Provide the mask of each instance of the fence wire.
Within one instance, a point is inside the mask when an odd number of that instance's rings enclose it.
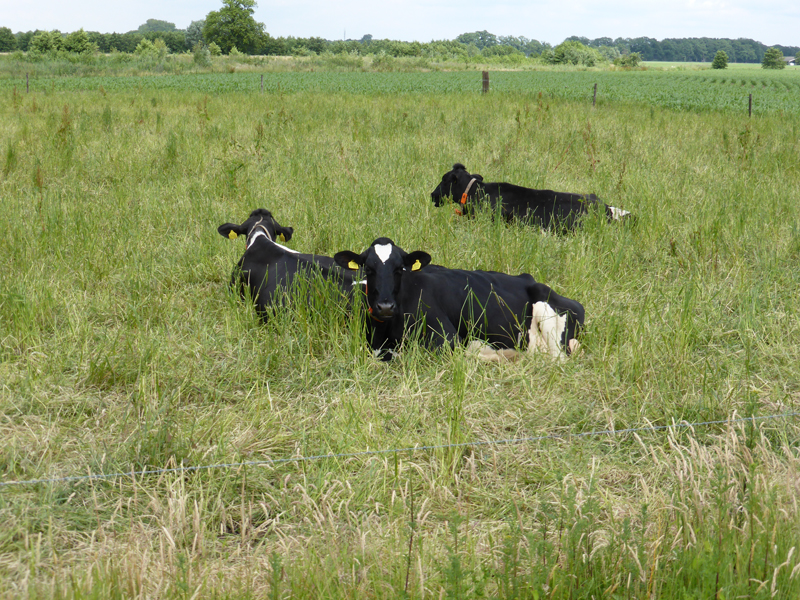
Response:
[[[697,422],[680,422],[669,425],[647,426],[632,428],[599,430],[580,433],[551,434],[518,438],[467,442],[452,444],[431,445],[341,453],[334,453],[231,463],[222,463],[207,465],[189,466],[122,472],[91,474],[77,476],[11,481],[0,481],[0,489],[12,486],[18,486],[126,478],[173,473],[184,473],[217,469],[265,466],[317,461],[329,459],[344,459],[395,454],[409,454],[427,451],[459,448],[510,445],[552,440],[563,440],[602,436],[617,436],[626,434],[661,431],[671,429],[692,429],[698,427],[714,425],[729,425],[747,422],[754,423],[764,421],[790,418],[800,416],[800,412],[788,412],[779,414]]]

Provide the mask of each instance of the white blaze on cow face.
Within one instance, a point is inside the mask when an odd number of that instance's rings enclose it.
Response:
[[[376,244],[374,247],[377,255],[381,262],[385,264],[391,255],[393,246],[390,244]]]
[[[567,322],[567,317],[560,315],[548,304],[544,302],[538,302],[533,305],[533,311],[531,325],[529,332],[529,345],[528,349],[529,353],[542,352],[549,354],[552,358],[562,360],[567,357],[561,346],[560,342],[563,337]],[[571,345],[573,340],[568,341]]]
[[[612,213],[612,220],[622,220],[626,216],[631,214],[630,212],[613,206],[609,206]]]

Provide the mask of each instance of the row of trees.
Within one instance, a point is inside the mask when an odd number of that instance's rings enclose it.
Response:
[[[762,43],[747,39],[692,38],[656,40],[652,38],[590,38],[572,36],[556,47],[522,36],[496,36],[486,30],[463,34],[451,41],[436,41],[426,44],[388,40],[374,40],[370,34],[358,40],[331,41],[320,38],[270,37],[263,23],[256,22],[254,16],[255,0],[223,0],[220,10],[209,12],[203,20],[193,21],[186,30],[178,30],[173,23],[151,19],[134,31],[121,34],[77,31],[65,36],[57,31],[48,32],[40,31],[13,34],[7,27],[0,27],[0,51],[71,52],[97,51],[107,53],[114,51],[133,53],[146,40],[154,44],[160,38],[169,52],[176,53],[195,49],[198,44],[208,46],[212,44],[226,54],[234,50],[249,54],[282,55],[320,54],[324,52],[400,56],[440,56],[462,58],[475,56],[520,58],[540,56],[544,62],[591,65],[604,61],[619,61],[624,57],[635,55],[641,59],[685,62],[710,60],[721,50],[730,62],[762,62],[769,48]],[[800,47],[776,46],[783,54],[796,55]]]
[[[573,36],[567,40],[577,41],[591,48],[599,48],[605,46],[617,48],[621,53],[637,52],[646,61],[704,62],[711,61],[719,50],[724,51],[730,62],[747,63],[761,63],[769,47],[760,42],[743,38],[736,39],[718,38],[668,38],[660,41],[648,37],[632,38],[599,38],[591,40],[584,37]],[[785,55],[794,56],[800,51],[800,47],[773,45]]]

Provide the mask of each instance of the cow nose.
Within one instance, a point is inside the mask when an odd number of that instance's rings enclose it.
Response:
[[[376,306],[379,316],[386,317],[391,317],[394,315],[396,308],[396,303],[392,301],[386,302],[377,302]]]

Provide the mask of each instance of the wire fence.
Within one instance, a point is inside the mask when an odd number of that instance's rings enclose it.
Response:
[[[183,473],[221,469],[228,469],[245,467],[272,466],[290,463],[310,462],[331,459],[343,459],[396,454],[409,454],[427,451],[473,447],[511,445],[553,440],[565,440],[604,436],[616,436],[635,433],[653,432],[674,429],[687,429],[715,425],[729,425],[748,422],[752,423],[789,418],[800,416],[800,412],[787,412],[779,414],[697,422],[681,422],[668,425],[646,426],[633,428],[600,430],[578,433],[562,433],[516,438],[467,442],[452,444],[429,445],[342,453],[334,453],[240,462],[166,468],[123,472],[107,473],[13,481],[0,481],[0,489],[15,486],[76,482],[127,478],[174,473]]]

